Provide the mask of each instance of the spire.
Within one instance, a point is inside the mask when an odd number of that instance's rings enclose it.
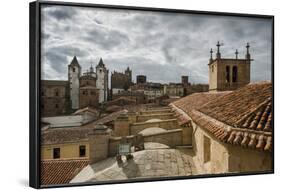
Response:
[[[104,67],[104,64],[102,58],[100,58],[98,65],[100,67]]]
[[[93,67],[91,62],[90,73],[93,73],[94,72]]]
[[[236,59],[238,59],[238,50],[236,48],[235,55]]]
[[[250,45],[248,41],[246,47],[247,51],[246,56],[245,55],[246,59],[249,59],[250,61],[250,58],[251,60],[249,51]]]
[[[212,47],[210,50],[210,61],[214,60],[213,59],[212,55],[213,53]]]
[[[220,59],[221,57],[220,51],[220,47],[221,45],[219,41],[218,40],[216,47],[217,45],[217,54],[216,55],[217,59]]]
[[[79,64],[76,56],[74,56],[70,64],[71,65],[76,65],[80,67],[80,65]]]

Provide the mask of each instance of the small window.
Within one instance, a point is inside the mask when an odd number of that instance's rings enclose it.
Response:
[[[41,96],[45,96],[45,92],[43,90],[41,93]]]
[[[55,92],[55,96],[59,96],[59,93],[57,89]]]
[[[72,71],[75,72],[75,68],[73,68]]]
[[[210,138],[209,138],[206,136],[205,135],[203,139],[204,143],[203,141],[204,151],[204,163],[209,162],[211,159],[211,142]]]
[[[55,108],[59,108],[59,105],[57,104],[55,104]]]
[[[60,148],[54,148],[53,151],[53,159],[59,159],[60,157]]]
[[[232,76],[232,82],[237,82],[237,66],[234,66],[233,69],[232,73],[233,71]]]
[[[102,71],[102,69],[100,69],[100,74]]]
[[[211,66],[211,71],[214,72],[214,65]]]
[[[230,67],[228,66],[226,66],[226,82],[229,83],[230,81]]]
[[[79,148],[79,157],[85,157],[86,155],[86,146],[84,145],[80,145]]]

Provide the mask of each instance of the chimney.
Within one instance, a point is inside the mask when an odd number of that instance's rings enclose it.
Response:
[[[92,164],[105,159],[108,157],[108,151],[110,132],[110,128],[109,130],[107,126],[101,124],[97,124],[94,128],[94,130],[90,133],[89,134],[89,154],[90,164]]]
[[[114,125],[114,136],[119,136],[123,137],[124,136],[128,136],[130,134],[129,131],[130,121],[127,113],[123,113],[115,120]]]

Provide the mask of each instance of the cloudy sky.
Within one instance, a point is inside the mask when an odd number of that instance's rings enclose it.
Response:
[[[108,9],[58,6],[47,6],[42,9],[42,58],[42,79],[67,80],[67,66],[75,54],[82,68],[83,72],[87,70],[91,64],[96,65],[101,56],[106,66],[111,71],[123,71],[129,66],[133,71],[133,78],[135,82],[135,75],[142,74],[147,75],[148,81],[161,82],[180,82],[180,75],[189,75],[191,83],[208,83],[208,61],[210,48],[216,49],[216,43],[219,39],[225,45],[221,47],[222,57],[234,58],[235,49],[239,50],[239,57],[244,58],[246,49],[245,46],[246,42],[250,42],[251,46],[250,50],[253,61],[251,67],[251,81],[271,80],[271,21],[263,19],[202,15],[165,13]]]

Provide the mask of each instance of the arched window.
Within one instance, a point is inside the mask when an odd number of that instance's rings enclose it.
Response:
[[[75,71],[75,67],[74,66],[72,70],[73,70],[74,73]]]
[[[232,82],[237,82],[237,69],[238,71],[237,66],[233,66],[232,73],[233,71],[232,76]]]
[[[55,89],[55,96],[59,96],[59,90],[57,89]]]
[[[229,83],[230,81],[230,67],[228,66],[226,66],[226,82]]]

